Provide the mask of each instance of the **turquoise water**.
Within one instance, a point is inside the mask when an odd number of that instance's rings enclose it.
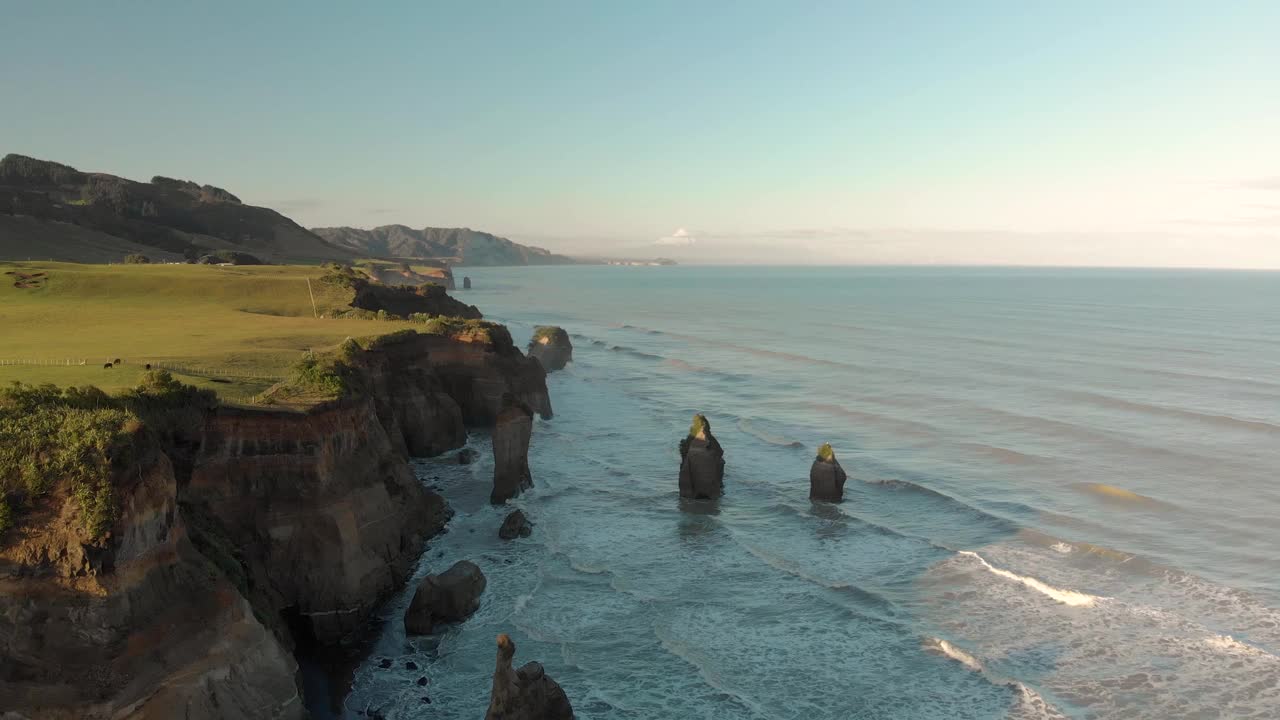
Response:
[[[1032,270],[562,267],[465,270],[477,289],[460,295],[527,341],[534,324],[561,324],[573,335],[575,362],[548,378],[556,417],[536,424],[530,460],[536,488],[515,502],[536,524],[533,537],[508,544],[495,537],[504,512],[486,505],[492,469],[486,437],[471,439],[485,460],[462,468],[443,458],[418,462],[420,476],[443,489],[458,512],[447,534],[432,542],[419,574],[471,558],[490,578],[482,607],[473,618],[432,638],[406,638],[399,623],[409,592],[392,601],[374,655],[357,672],[348,713],[379,707],[388,718],[480,718],[486,706],[497,632],[511,632],[521,661],[537,658],[566,689],[580,718],[1275,718],[1280,704],[1280,490],[1280,274],[1250,273]],[[726,496],[718,503],[683,504],[677,496],[678,442],[695,410],[705,412],[727,455]],[[810,504],[806,478],[816,445],[831,441],[850,479],[841,505]]]

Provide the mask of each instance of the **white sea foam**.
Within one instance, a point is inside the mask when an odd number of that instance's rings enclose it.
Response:
[[[1019,682],[1014,682],[1013,685],[1017,693],[1017,698],[1008,716],[1010,720],[1067,720],[1067,716],[1048,703],[1044,698],[1035,691]]]
[[[1214,649],[1229,653],[1236,653],[1275,659],[1280,659],[1264,650],[1238,640],[1229,635],[1215,635],[1205,639],[1205,643]]]
[[[923,644],[926,649],[948,657],[959,662],[972,671],[981,673],[983,669],[982,664],[970,654],[943,639],[930,637],[925,639]]]
[[[1068,543],[1064,542],[1057,542],[1050,546],[1056,552],[1064,554],[1070,554],[1073,550],[1072,546]]]
[[[969,551],[959,551],[960,555],[974,558],[990,572],[998,576],[1018,582],[1027,587],[1043,594],[1060,603],[1075,607],[1092,607],[1100,598],[1096,596],[1072,590],[1056,588],[1045,583],[1035,578],[1019,575],[993,566],[976,553]]]

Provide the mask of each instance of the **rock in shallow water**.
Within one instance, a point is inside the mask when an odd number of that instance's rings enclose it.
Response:
[[[695,414],[688,436],[680,442],[680,452],[682,458],[679,481],[680,493],[682,497],[694,499],[717,499],[723,494],[723,479],[725,463],[721,446],[712,434],[709,422],[703,414]]]
[[[574,714],[566,694],[556,682],[546,675],[541,663],[531,662],[516,670],[511,666],[516,646],[508,635],[502,634],[497,637],[498,652],[491,693],[491,702],[484,720],[573,720]]]
[[[475,564],[465,560],[457,563],[440,575],[428,575],[419,585],[404,619],[406,632],[410,634],[431,634],[436,623],[461,621],[473,614],[480,606],[480,597],[487,584],[486,578]]]
[[[510,540],[519,537],[527,537],[531,535],[533,525],[521,510],[515,510],[508,515],[504,520],[499,530],[499,538],[506,540]]]
[[[847,477],[835,456],[830,444],[824,443],[819,449],[810,471],[810,499],[822,501],[837,502],[841,501],[843,497],[843,490]]]

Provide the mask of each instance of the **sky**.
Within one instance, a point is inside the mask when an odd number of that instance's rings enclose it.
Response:
[[[307,226],[400,224],[476,228],[562,252],[714,262],[1280,267],[1280,2],[1241,0],[930,2],[394,2],[97,2],[0,0],[0,153],[15,152],[142,180],[158,174],[219,185],[251,203],[273,207]]]

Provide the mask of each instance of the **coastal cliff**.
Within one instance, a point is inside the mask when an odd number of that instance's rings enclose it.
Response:
[[[466,443],[465,425],[491,425],[505,393],[551,414],[542,367],[513,348],[504,327],[483,323],[484,333],[439,335],[401,332],[344,348],[342,370],[350,390],[302,409],[220,407],[197,411],[193,426],[171,431],[156,422],[146,451],[107,456],[115,512],[101,530],[92,534],[75,521],[85,513],[80,497],[60,484],[31,504],[15,527],[0,532],[0,707],[30,718],[304,718],[294,644],[334,645],[362,628],[376,606],[407,579],[428,538],[441,531],[450,514],[445,502],[412,475],[407,457],[438,454]]]
[[[247,599],[217,566],[193,547],[177,503],[177,478],[166,454],[152,450],[143,458],[120,469],[111,480],[121,497],[119,517],[107,539],[94,540],[76,520],[76,501],[57,490],[35,510],[33,517],[0,551],[0,707],[31,719],[168,718],[215,719],[229,716],[288,719],[306,717],[296,683],[297,665],[288,650],[258,619]]]

